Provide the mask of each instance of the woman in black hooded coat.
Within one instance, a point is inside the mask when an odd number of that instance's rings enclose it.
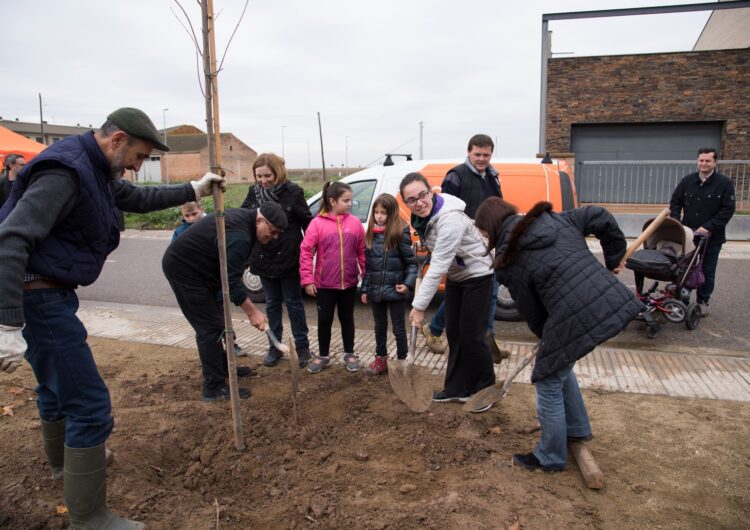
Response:
[[[518,215],[515,207],[499,198],[490,198],[481,205],[476,214],[475,223],[488,239],[488,250],[495,249],[495,272],[498,282],[507,287],[531,330],[540,339],[532,376],[536,391],[538,416],[541,426],[541,439],[533,453],[514,455],[514,461],[530,469],[563,470],[567,460],[567,439],[590,439],[592,435],[588,416],[573,369],[574,364],[598,345],[619,333],[644,307],[631,290],[615,277],[626,249],[626,241],[613,216],[604,208],[591,206],[554,214],[549,202],[539,202],[524,216]],[[585,238],[594,234],[600,241],[604,255],[604,266],[590,253]]]

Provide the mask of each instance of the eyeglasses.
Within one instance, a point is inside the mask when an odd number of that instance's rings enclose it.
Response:
[[[404,201],[409,207],[415,206],[417,202],[424,201],[430,197],[431,192],[428,190],[423,190],[418,196],[414,197],[410,197]]]

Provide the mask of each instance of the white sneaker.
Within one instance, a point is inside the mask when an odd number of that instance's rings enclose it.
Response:
[[[700,302],[699,305],[701,313],[701,317],[707,317],[709,314],[709,304],[704,302]]]

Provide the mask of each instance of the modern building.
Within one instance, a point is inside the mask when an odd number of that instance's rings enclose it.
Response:
[[[79,124],[72,126],[49,124],[45,121],[44,124],[28,122],[22,122],[17,119],[11,120],[0,118],[0,125],[1,125],[14,132],[42,144],[50,145],[68,136],[80,134],[92,129],[97,130],[89,124],[88,126],[82,126]]]
[[[542,113],[545,118],[539,144],[542,150],[558,156],[567,155],[575,160],[576,181],[581,202],[621,202],[662,203],[678,178],[693,169],[697,148],[711,146],[719,149],[719,159],[726,161],[745,161],[738,170],[747,172],[750,161],[750,15],[750,2],[723,2],[740,8],[714,10],[693,49],[686,52],[563,58],[546,56],[546,105]],[[686,161],[689,167],[660,168],[660,163],[647,164],[632,173],[638,162]],[[653,7],[640,10],[612,10],[647,15]],[[608,12],[589,12],[595,19],[597,13],[612,17]],[[748,174],[739,184],[747,187]],[[721,167],[726,173],[731,163]]]

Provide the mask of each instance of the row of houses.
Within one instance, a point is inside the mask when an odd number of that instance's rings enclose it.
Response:
[[[180,125],[160,131],[171,150],[167,153],[155,150],[138,173],[128,172],[125,178],[138,182],[155,182],[172,183],[193,180],[203,175],[209,166],[207,136],[205,132],[191,125]],[[252,178],[252,165],[257,156],[257,152],[231,133],[221,133],[222,164],[227,172],[227,177],[230,182],[246,182]],[[68,136],[81,134],[96,127],[83,127],[79,124],[72,126],[44,124],[44,135],[40,123],[34,123],[0,119],[0,125],[16,133],[43,144],[50,145]]]

